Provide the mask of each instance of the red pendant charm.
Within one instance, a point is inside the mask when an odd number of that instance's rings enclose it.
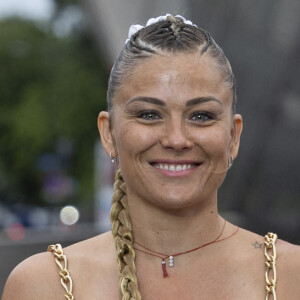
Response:
[[[164,279],[166,277],[168,277],[168,273],[166,268],[166,264],[164,260],[162,260],[162,265],[163,275]]]

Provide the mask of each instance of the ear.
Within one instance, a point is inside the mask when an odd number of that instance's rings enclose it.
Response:
[[[231,147],[230,152],[234,159],[237,157],[239,149],[241,133],[242,133],[243,125],[243,120],[241,115],[239,114],[235,114],[233,118],[233,128],[231,129],[232,143]]]
[[[105,111],[101,111],[98,117],[98,127],[103,147],[108,155],[110,155],[111,152],[113,156],[116,156],[114,144],[110,126],[109,117],[109,113]]]

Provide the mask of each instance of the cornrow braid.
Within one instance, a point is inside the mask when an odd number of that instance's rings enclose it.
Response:
[[[141,298],[138,287],[135,264],[135,253],[133,247],[133,239],[131,222],[128,210],[128,205],[126,191],[126,185],[124,181],[120,170],[118,170],[115,177],[114,192],[112,198],[112,204],[110,214],[110,218],[112,225],[112,233],[115,241],[119,271],[119,291],[120,299],[125,300],[140,300]]]
[[[203,32],[207,41],[206,44],[201,51],[201,54],[205,53],[209,47],[210,47],[212,43],[212,39],[209,33],[210,32],[208,32],[205,30],[203,30]]]
[[[182,19],[181,18],[177,18],[173,16],[168,16],[167,19],[167,21],[169,21],[171,25],[170,28],[171,29],[173,33],[175,38],[179,38],[180,37],[179,34],[183,27],[184,27],[184,23]]]

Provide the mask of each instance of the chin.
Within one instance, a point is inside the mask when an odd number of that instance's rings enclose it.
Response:
[[[184,195],[174,194],[174,192],[168,194],[167,193],[163,196],[159,197],[157,202],[156,203],[159,207],[165,210],[174,211],[181,211],[201,204],[201,197],[197,196],[190,196],[186,194]]]

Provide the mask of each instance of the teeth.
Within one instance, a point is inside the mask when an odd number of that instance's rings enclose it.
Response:
[[[182,166],[181,165],[177,165],[176,167],[176,171],[181,171],[182,170]]]
[[[166,170],[170,171],[174,171],[177,172],[193,168],[196,166],[193,164],[163,164],[159,163],[161,164],[155,164],[154,167],[157,168]]]

